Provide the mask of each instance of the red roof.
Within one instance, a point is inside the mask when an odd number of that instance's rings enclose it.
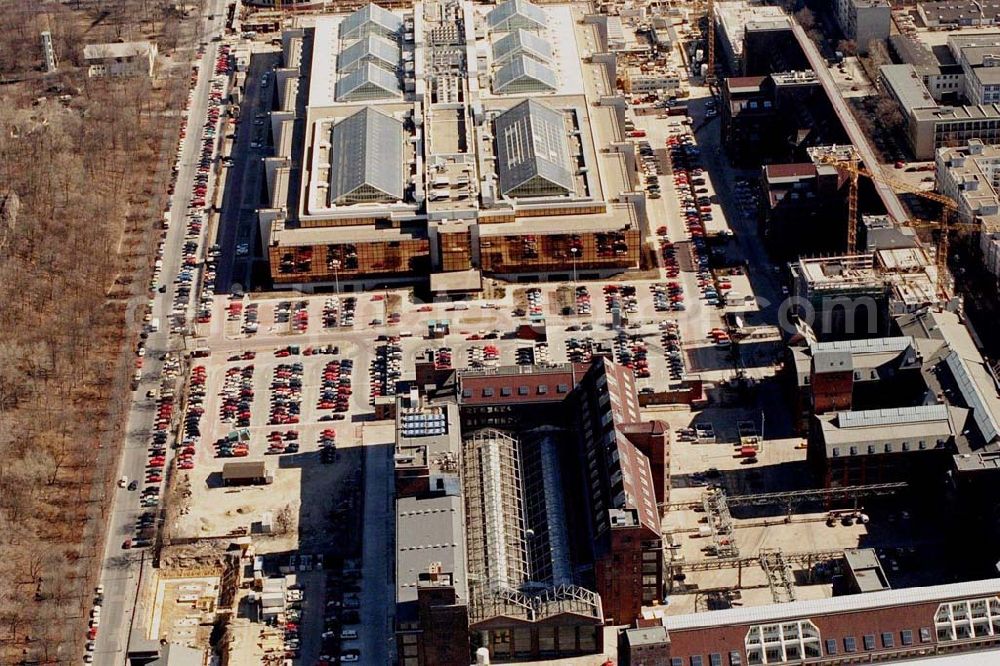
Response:
[[[575,370],[562,367],[554,369],[532,368],[528,371],[520,371],[519,367],[509,371],[502,369],[495,374],[483,374],[459,373],[461,405],[486,405],[560,402],[570,393],[589,368],[589,364],[575,364]]]
[[[799,178],[815,176],[817,172],[814,164],[810,163],[796,163],[794,164],[774,164],[765,166],[765,175],[768,180],[782,178]]]
[[[740,88],[749,88],[760,87],[764,82],[766,78],[765,76],[751,76],[749,77],[733,77],[726,79],[726,85],[730,91]]]

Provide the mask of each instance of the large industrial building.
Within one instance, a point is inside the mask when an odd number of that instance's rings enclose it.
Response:
[[[482,274],[520,281],[564,277],[575,271],[582,277],[597,277],[640,268],[641,231],[648,229],[643,195],[638,193],[634,145],[624,139],[622,106],[614,103],[615,69],[589,59],[589,50],[605,50],[609,33],[595,21],[577,22],[568,6],[536,6],[525,0],[511,0],[493,7],[449,0],[415,3],[410,10],[389,10],[370,3],[349,15],[320,15],[283,34],[283,66],[278,69],[269,129],[275,153],[265,159],[268,204],[258,212],[261,238],[274,284],[309,289],[338,283],[345,289],[427,280],[435,292],[475,289]]]
[[[980,652],[994,649],[1000,640],[1000,578],[973,582],[895,590],[883,590],[841,597],[673,616],[642,622],[640,627],[623,632],[620,652],[623,664],[662,664],[666,666],[757,666],[765,664],[815,664],[830,665],[895,662],[932,656],[977,651],[981,660],[964,663],[993,664],[997,654]],[[660,660],[644,660],[645,655],[653,655]]]
[[[444,666],[469,664],[473,648],[486,647],[497,661],[540,659],[600,653],[603,624],[629,624],[640,617],[642,607],[663,601],[664,569],[659,516],[668,491],[668,438],[664,423],[641,421],[632,372],[600,357],[591,363],[549,367],[510,367],[489,371],[448,371],[397,398],[396,507],[397,644],[402,664]]]

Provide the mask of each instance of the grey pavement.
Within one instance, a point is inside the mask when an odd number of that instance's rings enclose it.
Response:
[[[175,192],[171,199],[171,223],[164,246],[163,269],[160,282],[169,286],[165,294],[155,294],[151,316],[161,319],[160,331],[149,334],[142,377],[129,413],[125,441],[117,477],[126,476],[130,479],[143,479],[146,462],[147,445],[155,412],[153,402],[145,398],[146,392],[159,386],[162,364],[158,359],[161,354],[172,347],[169,320],[173,298],[174,280],[178,272],[185,229],[185,218],[200,149],[201,126],[207,113],[208,94],[218,47],[217,43],[210,41],[201,60],[199,79],[188,113],[190,120]],[[124,664],[138,589],[141,553],[133,550],[122,550],[122,542],[133,534],[133,527],[139,515],[138,493],[116,488],[109,511],[106,543],[101,574],[104,596],[101,621],[95,648],[95,663],[103,665]],[[221,33],[223,27],[225,0],[213,0],[208,13],[214,13],[214,20],[207,22],[205,40]]]

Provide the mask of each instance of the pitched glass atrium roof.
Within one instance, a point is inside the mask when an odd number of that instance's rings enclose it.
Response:
[[[503,36],[493,44],[493,57],[495,63],[500,64],[515,56],[523,54],[547,64],[552,60],[552,53],[549,43],[535,33],[522,29],[518,29]]]
[[[558,86],[555,73],[550,67],[522,54],[513,57],[504,64],[497,72],[494,78],[494,92],[500,93],[543,92],[556,90]]]
[[[347,16],[340,25],[340,39],[353,39],[363,37],[373,33],[387,36],[396,34],[400,31],[403,22],[400,16],[373,3],[369,3]]]
[[[369,62],[359,66],[353,71],[341,78],[336,85],[336,101],[359,101],[381,99],[399,96],[400,90],[398,75]]]
[[[557,195],[569,193],[574,190],[573,175],[569,168],[569,150],[563,114],[540,102],[529,99],[518,104],[497,117],[495,121],[495,133],[497,145],[497,165],[501,192],[504,196]]]
[[[367,201],[397,201],[403,199],[403,151],[404,135],[402,122],[371,107],[366,107],[333,126],[330,151],[331,160],[329,197],[331,204],[346,204]]]
[[[497,31],[525,28],[533,30],[545,28],[546,22],[546,14],[543,9],[525,0],[508,0],[487,13],[487,20],[490,30]]]
[[[398,66],[400,59],[400,49],[396,42],[377,35],[369,35],[368,37],[358,40],[341,51],[337,60],[338,70],[342,72],[351,70],[364,63],[372,62],[388,70],[393,70]]]

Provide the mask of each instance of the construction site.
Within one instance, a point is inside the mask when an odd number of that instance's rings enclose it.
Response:
[[[705,433],[708,416],[717,441],[674,442],[670,453],[672,491],[664,510],[663,526],[668,607],[643,609],[647,618],[829,598],[852,592],[849,551],[868,551],[890,571],[893,586],[921,585],[948,579],[956,573],[947,566],[948,538],[936,531],[916,508],[906,481],[828,488],[809,488],[807,453],[803,440],[794,437],[757,442],[753,424],[739,418],[739,410],[714,410],[694,417],[693,429]],[[755,464],[750,468],[738,452],[747,445],[755,447]],[[686,423],[683,412],[668,415],[671,423]],[[733,436],[734,423],[744,435]]]

